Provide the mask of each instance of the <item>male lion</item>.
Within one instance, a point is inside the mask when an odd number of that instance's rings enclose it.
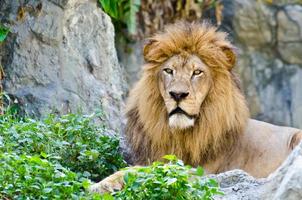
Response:
[[[144,48],[144,56],[146,63],[143,68],[142,77],[131,91],[127,104],[127,124],[125,134],[133,152],[134,163],[138,165],[146,165],[153,161],[161,159],[164,154],[174,154],[188,164],[195,166],[200,165],[204,167],[207,173],[218,173],[233,169],[241,169],[256,177],[266,177],[278,167],[302,138],[302,131],[292,128],[275,126],[267,123],[249,119],[249,113],[245,99],[239,87],[238,80],[234,74],[233,69],[236,59],[234,48],[226,38],[226,33],[217,31],[217,29],[205,23],[201,24],[180,22],[167,27],[164,32],[158,34],[151,38]],[[103,192],[112,189],[120,189],[122,185],[122,176],[124,172],[120,171],[92,187],[93,191]]]

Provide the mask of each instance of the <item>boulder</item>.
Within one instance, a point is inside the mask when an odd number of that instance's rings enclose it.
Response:
[[[240,199],[249,200],[293,200],[298,200],[302,199],[302,143],[294,149],[294,150],[283,164],[273,173],[267,178],[260,179],[256,179],[250,176],[244,172],[240,170],[236,170],[223,173],[211,177],[216,179],[220,183],[221,189],[225,194],[222,196],[216,196],[215,199],[224,200],[236,200]]]
[[[300,88],[302,84],[302,56],[302,8],[301,1],[272,1],[226,0],[224,3],[224,20],[221,28],[231,33],[230,36],[234,43],[238,48],[238,56],[237,71],[239,72],[242,82],[244,91],[248,102],[252,117],[261,120],[276,124],[302,128],[302,92]]]

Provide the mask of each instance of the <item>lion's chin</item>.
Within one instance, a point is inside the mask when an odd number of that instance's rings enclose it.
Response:
[[[187,116],[183,114],[175,114],[169,117],[169,124],[170,128],[175,129],[186,129],[194,126],[195,119],[194,118],[190,118]]]

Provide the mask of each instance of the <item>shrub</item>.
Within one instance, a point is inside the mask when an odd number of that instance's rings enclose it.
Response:
[[[15,153],[0,153],[0,198],[3,199],[100,199],[100,196],[87,194],[84,189],[89,186],[89,181],[86,179],[78,180],[77,174],[63,167],[59,164],[54,164],[45,159],[43,159],[38,156],[20,155],[20,156]]]
[[[0,144],[0,151],[5,152],[15,152],[19,154],[26,153],[32,155],[36,154],[41,155],[53,162],[57,162],[73,171],[78,173],[82,176],[95,180],[99,180],[111,174],[120,168],[126,165],[118,149],[120,141],[116,138],[103,135],[106,130],[103,126],[96,126],[92,121],[94,115],[89,116],[85,115],[68,114],[61,117],[57,117],[50,115],[42,121],[32,119],[28,118],[17,120],[13,117],[6,117],[0,118],[0,129],[2,141]]]
[[[104,135],[106,129],[104,125],[97,126],[93,123],[94,115],[82,115],[70,114],[59,117],[52,115],[43,120],[37,120],[26,117],[24,118],[17,117],[11,112],[6,112],[7,114],[0,116],[0,199],[101,199],[101,195],[92,195],[87,193],[86,190],[90,183],[90,179],[99,180],[113,173],[120,168],[125,167],[126,164],[118,150],[119,144],[118,138]]]
[[[165,164],[162,162],[155,162],[150,166],[146,167],[142,167],[132,172],[127,173],[124,178],[125,182],[125,186],[123,190],[112,194],[116,200],[134,200],[138,199],[161,200],[208,200],[212,199],[214,195],[223,194],[219,189],[217,182],[213,179],[209,179],[198,177],[203,175],[203,171],[201,167],[193,169],[189,166],[184,166],[183,162],[172,155],[168,155],[163,158],[169,160],[169,163]]]

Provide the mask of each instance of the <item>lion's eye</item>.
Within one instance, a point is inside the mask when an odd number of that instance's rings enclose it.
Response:
[[[201,70],[194,70],[193,73],[194,76],[200,75],[204,72]]]
[[[173,70],[169,68],[166,68],[162,70],[166,71],[165,72],[172,75],[173,74]]]

